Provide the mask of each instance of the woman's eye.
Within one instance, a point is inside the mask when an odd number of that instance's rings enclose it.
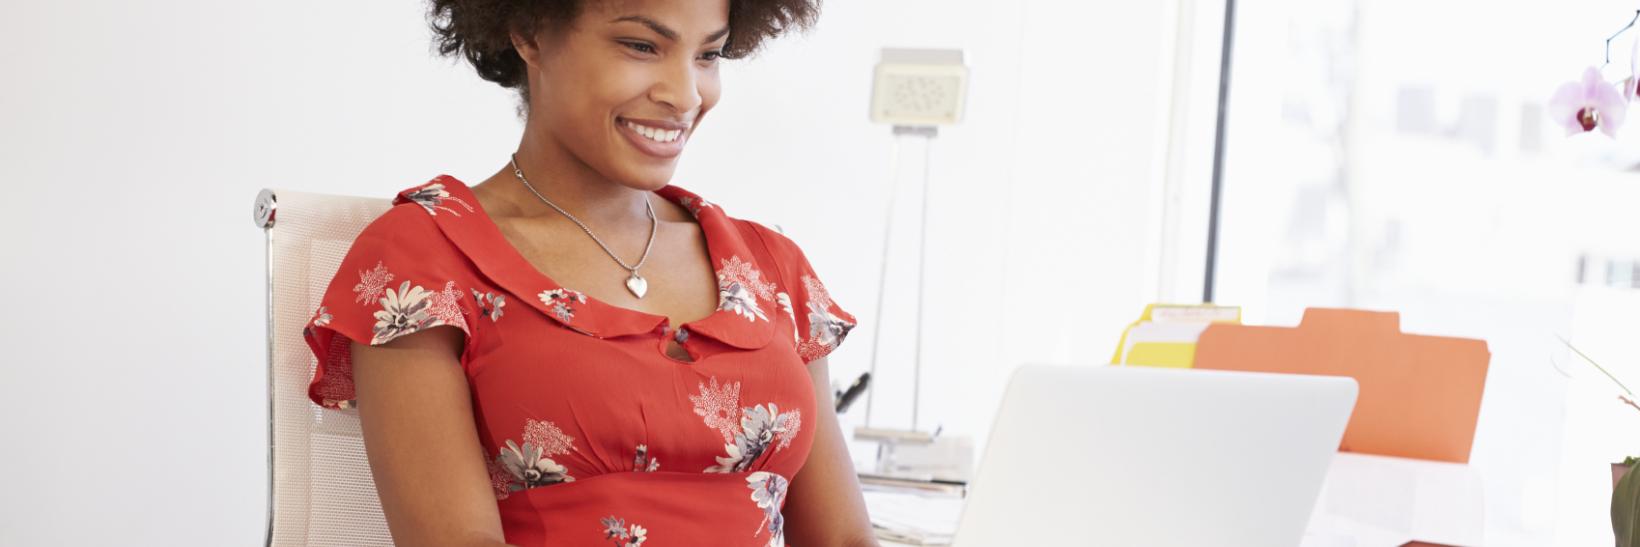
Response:
[[[714,50],[703,53],[701,57],[704,61],[714,62],[722,58],[724,53],[720,50]]]
[[[621,42],[627,47],[635,51],[646,54],[652,54],[656,52],[656,50],[653,45],[642,42],[629,42]]]

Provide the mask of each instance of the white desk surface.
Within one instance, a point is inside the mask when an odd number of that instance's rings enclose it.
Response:
[[[1481,545],[1484,500],[1478,475],[1467,465],[1346,453],[1339,453],[1331,465],[1301,547],[1397,547],[1412,539],[1459,545]],[[918,523],[928,529],[948,529],[954,532],[962,500],[930,498],[920,501],[907,496],[867,491],[867,506],[875,521]],[[910,544],[879,540],[882,545],[896,547]]]

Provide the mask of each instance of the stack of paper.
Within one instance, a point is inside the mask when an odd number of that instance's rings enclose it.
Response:
[[[964,499],[959,496],[930,493],[925,491],[865,486],[863,492],[877,537],[886,542],[910,545],[949,545],[956,530]]]
[[[1481,545],[1484,534],[1484,489],[1479,474],[1468,465],[1433,461],[1349,453],[1338,453],[1332,462],[1312,518],[1311,530],[1323,529],[1328,523],[1348,522],[1365,527],[1371,527],[1409,539],[1445,545]]]

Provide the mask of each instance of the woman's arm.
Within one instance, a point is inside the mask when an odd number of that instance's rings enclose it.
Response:
[[[458,358],[462,345],[461,332],[453,327],[438,327],[406,335],[379,346],[352,343],[352,360],[357,402],[366,451],[387,523],[397,546],[402,547],[437,546],[494,547],[505,546],[500,519],[477,433],[466,379]]]
[[[787,542],[795,547],[848,547],[877,545],[849,453],[838,422],[826,358],[820,358],[808,364],[816,399],[815,440],[807,460],[792,482],[784,510]]]

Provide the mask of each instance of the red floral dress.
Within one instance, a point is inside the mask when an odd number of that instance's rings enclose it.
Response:
[[[719,288],[720,303],[713,315],[670,329],[668,318],[608,304],[558,284],[533,267],[503,236],[464,183],[447,175],[399,193],[392,207],[356,237],[304,335],[319,361],[308,393],[314,402],[330,409],[347,410],[354,400],[349,340],[375,345],[428,328],[452,325],[466,334],[460,362],[469,383],[476,423],[508,542],[519,546],[568,545],[783,545],[782,508],[789,483],[810,453],[815,402],[806,364],[831,352],[856,322],[833,302],[794,242],[756,223],[731,218],[717,206],[673,185],[656,192],[691,211],[703,230]],[[676,339],[694,361],[682,362],[665,355],[668,339]]]

